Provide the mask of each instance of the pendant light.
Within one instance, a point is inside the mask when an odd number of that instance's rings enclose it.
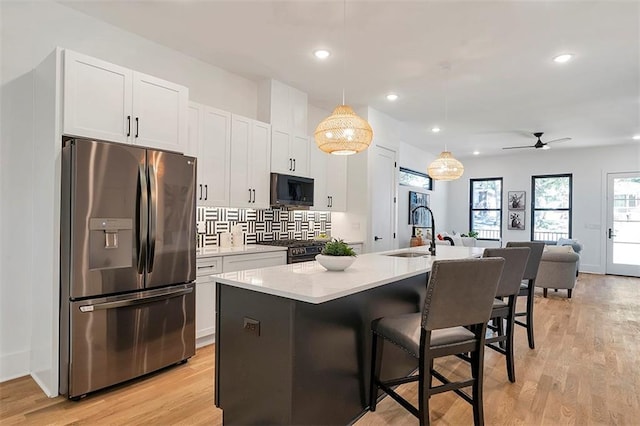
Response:
[[[446,145],[445,146],[445,150],[441,152],[437,159],[432,162],[428,167],[428,173],[431,178],[435,180],[446,181],[454,180],[459,178],[463,175],[464,167],[461,162],[454,158],[451,152],[447,150]],[[445,85],[445,125],[447,124],[448,106],[447,102],[448,88],[448,76]],[[449,73],[450,70],[450,65],[446,62],[442,68]]]
[[[343,81],[342,104],[335,108],[332,114],[319,123],[314,133],[314,138],[319,149],[327,153],[337,155],[351,155],[366,150],[369,146],[373,137],[373,132],[368,122],[356,114],[354,110],[349,106],[345,104],[345,98],[344,83],[346,68],[346,0],[344,0],[343,7],[343,42],[344,46],[343,55]]]

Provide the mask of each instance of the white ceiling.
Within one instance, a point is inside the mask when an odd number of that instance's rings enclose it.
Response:
[[[640,133],[640,2],[636,1],[375,1],[350,0],[346,2],[346,33],[343,19],[344,1],[243,1],[199,1],[195,0],[129,1],[63,1],[66,5],[214,65],[252,79],[275,78],[308,93],[310,103],[331,111],[341,101],[343,85],[348,105],[368,105],[399,120],[413,124],[425,132],[420,146],[438,153],[446,143],[458,158],[468,156],[476,149],[485,154],[507,153],[501,147],[536,143],[531,132],[544,131],[543,141],[570,136],[573,140],[555,145],[552,149],[631,143],[631,136]],[[328,48],[333,55],[323,63],[311,56],[313,49]],[[576,54],[571,62],[561,65],[551,61],[555,55],[566,52]],[[389,91],[401,96],[393,104],[384,98]],[[429,130],[436,124],[444,130],[436,135]]]

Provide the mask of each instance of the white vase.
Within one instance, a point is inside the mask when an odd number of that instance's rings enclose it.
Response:
[[[355,261],[356,257],[354,256],[331,256],[319,254],[315,258],[319,264],[325,268],[330,271],[342,271],[350,266]]]

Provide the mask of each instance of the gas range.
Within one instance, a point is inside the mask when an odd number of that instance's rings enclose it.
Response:
[[[310,240],[304,240],[284,239],[286,240],[264,241],[258,242],[258,244],[265,245],[269,245],[287,247],[287,263],[297,263],[315,260],[315,256],[321,252],[324,247],[325,243],[324,241]]]

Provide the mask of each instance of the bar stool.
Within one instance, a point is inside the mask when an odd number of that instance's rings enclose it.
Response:
[[[486,258],[482,259],[446,260],[433,262],[422,312],[378,319],[372,322],[372,361],[370,395],[370,410],[375,412],[379,388],[419,419],[421,425],[429,425],[429,398],[433,395],[447,391],[454,391],[473,406],[474,424],[484,425],[482,394],[484,347],[486,330],[497,288],[505,261],[500,258]],[[384,341],[389,341],[418,359],[418,375],[409,376],[385,381],[380,380],[383,346]],[[471,379],[452,382],[433,369],[434,358],[470,353]],[[418,409],[394,391],[392,386],[419,381],[419,404]],[[472,386],[471,396],[460,389]],[[433,386],[432,381],[433,376],[443,385]]]
[[[515,324],[526,328],[527,332],[528,342],[530,349],[535,349],[534,334],[534,324],[533,320],[534,306],[534,297],[535,283],[542,254],[545,244],[541,242],[507,242],[506,247],[529,247],[531,250],[523,278],[527,283],[521,285],[518,296],[526,296],[526,310],[514,313],[516,318],[526,316],[526,323],[515,319]]]
[[[493,302],[491,317],[495,326],[487,326],[496,334],[485,339],[485,344],[492,349],[504,355],[506,359],[507,374],[510,382],[515,382],[514,347],[513,343],[515,310],[518,294],[530,251],[529,247],[515,247],[511,248],[488,248],[484,250],[483,257],[487,258],[496,257],[505,259],[505,264],[496,293],[496,297]],[[503,326],[503,321],[506,321],[506,332]],[[506,303],[503,298],[508,298]]]

